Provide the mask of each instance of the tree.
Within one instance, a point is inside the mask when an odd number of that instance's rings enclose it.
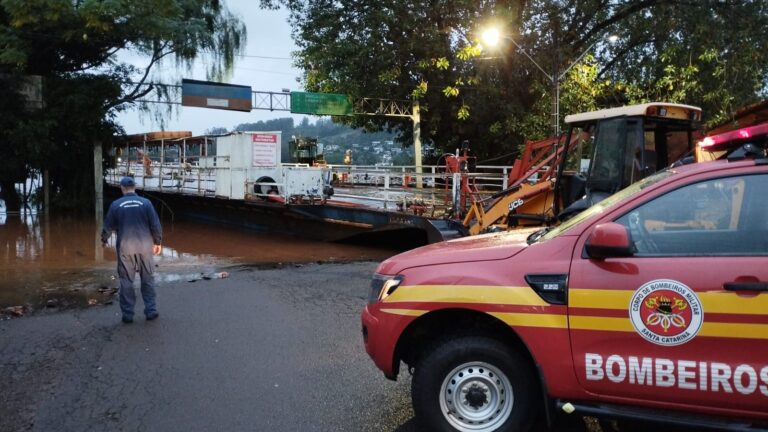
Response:
[[[264,121],[259,121],[255,123],[244,123],[237,125],[234,129],[237,131],[280,131],[285,135],[289,136],[293,133],[294,127],[294,120],[289,117],[284,118],[274,119]]]
[[[766,3],[754,0],[704,0],[693,2],[686,0],[500,0],[480,2],[467,0],[261,0],[264,7],[286,6],[290,11],[294,38],[298,46],[297,64],[304,69],[304,87],[310,91],[344,93],[356,97],[378,97],[420,100],[422,108],[422,134],[444,150],[454,148],[466,138],[480,158],[510,152],[512,157],[524,137],[534,139],[546,136],[551,128],[550,107],[551,81],[510,42],[499,52],[483,50],[477,45],[480,28],[492,23],[499,25],[549,74],[556,76],[595,43],[594,53],[567,74],[562,87],[561,112],[568,113],[659,98],[702,105],[709,120],[715,120],[739,106],[754,101],[765,92],[768,53],[751,48],[768,44]],[[370,118],[338,119],[360,127],[398,129],[404,142],[411,142],[409,124]],[[612,32],[620,37],[614,47],[601,40]]]
[[[33,144],[41,139],[46,139],[39,131],[46,127],[46,123],[33,113],[24,113],[24,100],[19,93],[6,90],[0,100],[0,199],[4,200],[8,209],[13,210],[19,209],[21,204],[20,198],[14,187],[15,183],[23,182],[28,176],[30,170],[29,159],[40,160],[43,156],[42,149]],[[22,79],[8,75],[0,75],[0,89],[12,89],[21,87],[23,83]]]
[[[610,70],[615,77],[631,86],[639,87],[627,92],[629,101],[656,99],[668,99],[702,106],[709,125],[721,122],[740,107],[766,96],[765,90],[768,77],[768,54],[753,47],[763,46],[768,38],[768,4],[762,1],[738,0],[737,1],[663,2],[653,9],[653,14],[636,14],[627,19],[628,28],[637,29],[629,38],[625,38],[616,49],[626,53],[606,62],[605,68]]]
[[[5,193],[13,193],[12,184],[28,176],[30,170],[49,170],[58,202],[68,207],[79,207],[90,201],[93,188],[92,170],[85,169],[93,160],[91,148],[96,139],[108,145],[120,128],[114,123],[114,114],[128,105],[138,103],[150,93],[169,96],[168,88],[149,85],[150,78],[160,66],[190,67],[195,59],[204,56],[210,59],[208,73],[211,78],[221,78],[231,70],[235,57],[244,48],[246,33],[244,24],[218,0],[76,0],[0,0],[0,74],[17,83],[26,75],[43,76],[45,107],[42,111],[29,113],[19,109],[19,101],[0,104],[0,117],[17,120],[0,131],[0,154],[14,154],[13,158],[0,158],[0,182]],[[123,61],[129,55],[146,57],[146,66],[138,67]],[[142,105],[142,109],[149,112],[150,106]]]
[[[204,133],[207,135],[220,135],[228,133],[228,129],[224,127],[212,127],[207,129]]]

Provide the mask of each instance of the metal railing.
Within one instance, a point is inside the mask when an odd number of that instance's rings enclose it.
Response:
[[[467,201],[492,195],[508,187],[508,177],[511,167],[485,165],[476,167],[478,171],[471,173],[456,173],[446,172],[445,167],[433,165],[422,167],[422,173],[417,172],[417,166],[390,166],[328,165],[336,180],[333,185],[341,192],[334,195],[339,198],[353,199],[357,201],[376,203],[386,209],[396,207],[400,209],[405,208],[407,204],[416,202],[420,205],[430,207],[436,212],[442,212],[458,206],[462,194],[468,194]],[[473,192],[462,191],[462,175]]]
[[[203,196],[215,196],[216,170],[227,169],[219,163],[212,166],[200,166],[189,162],[185,164],[152,162],[148,164],[137,161],[124,161],[114,168],[106,169],[105,178],[108,184],[119,185],[120,177],[129,176],[133,177],[138,189],[168,192],[175,192]]]
[[[449,173],[440,165],[423,166],[420,174],[415,166],[395,166],[327,165],[329,182],[333,184],[335,191],[332,199],[344,201],[392,211],[407,211],[415,206],[422,212],[434,216],[442,216],[457,208],[460,204],[483,199],[507,188],[510,166],[477,165],[477,173]],[[139,189],[212,197],[216,196],[217,170],[230,170],[228,155],[187,158],[185,163],[172,162],[160,163],[153,160],[148,164],[140,160],[121,161],[116,168],[106,170],[106,179],[109,184],[118,185],[121,176],[132,175]],[[297,197],[289,196],[281,177],[272,182],[251,181],[246,178],[244,186],[246,200],[268,199],[274,200],[276,190],[285,203],[297,202]],[[321,196],[303,196],[304,202],[324,202]],[[281,167],[309,167],[305,164],[282,164]],[[471,191],[463,190],[461,185],[471,185]],[[417,187],[419,183],[424,187]]]

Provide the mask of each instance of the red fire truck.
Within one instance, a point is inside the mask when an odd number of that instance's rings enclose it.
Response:
[[[417,421],[423,429],[443,431],[528,431],[547,418],[586,415],[609,419],[640,419],[693,426],[699,430],[768,430],[768,158],[766,154],[768,127],[759,126],[712,137],[701,144],[706,150],[723,152],[719,160],[670,168],[631,185],[555,228],[488,234],[439,243],[403,253],[381,263],[374,276],[369,301],[361,316],[366,351],[388,378],[396,379],[402,361],[412,373],[412,401]]]

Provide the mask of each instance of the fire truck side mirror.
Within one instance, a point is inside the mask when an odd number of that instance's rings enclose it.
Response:
[[[614,257],[628,257],[633,255],[634,249],[630,238],[628,229],[623,225],[613,222],[596,225],[593,229],[586,243],[585,248],[586,255],[592,259],[602,259]]]

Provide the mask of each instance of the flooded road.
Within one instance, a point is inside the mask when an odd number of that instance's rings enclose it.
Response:
[[[95,224],[86,218],[69,217],[49,218],[35,214],[7,214],[0,217],[0,318],[24,314],[45,308],[54,309],[110,303],[117,287],[114,236],[107,248],[102,249]],[[398,252],[392,250],[354,245],[321,242],[244,231],[183,221],[173,223],[163,222],[164,246],[162,255],[156,258],[156,279],[159,283],[183,280],[194,282],[203,279],[216,278],[218,273],[228,267],[243,265],[281,265],[289,263],[367,261],[380,261]]]

